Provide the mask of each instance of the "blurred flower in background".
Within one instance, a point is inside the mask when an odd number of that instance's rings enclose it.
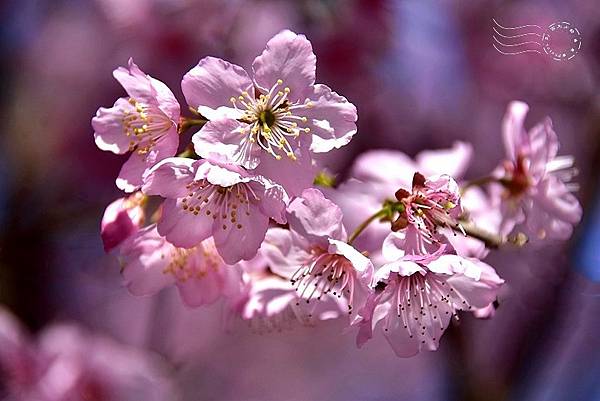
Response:
[[[600,324],[596,318],[600,307],[598,214],[600,195],[595,169],[600,164],[600,16],[595,0],[496,2],[492,1],[310,0],[118,0],[48,1],[25,0],[0,4],[1,82],[0,211],[0,302],[23,322],[24,328],[7,312],[2,312],[0,355],[19,378],[0,385],[4,392],[43,374],[54,374],[46,358],[75,378],[89,375],[144,391],[137,399],[198,400],[380,400],[409,398],[415,400],[597,400],[600,393]],[[408,360],[396,358],[384,338],[375,338],[358,351],[352,335],[339,335],[340,323],[332,319],[314,328],[288,324],[281,332],[252,329],[256,320],[222,321],[222,309],[232,307],[219,301],[206,309],[189,309],[181,304],[175,288],[167,288],[153,298],[132,297],[121,281],[119,262],[104,254],[99,224],[106,205],[123,195],[113,183],[125,159],[96,149],[90,122],[99,105],[110,105],[124,92],[110,73],[132,57],[147,73],[165,82],[182,106],[181,78],[205,56],[224,58],[247,69],[269,39],[284,28],[307,35],[317,57],[317,82],[325,82],[358,108],[358,132],[348,147],[330,152],[322,161],[340,184],[346,180],[356,157],[365,151],[386,148],[405,153],[409,159],[425,149],[449,149],[457,140],[473,144],[467,180],[484,176],[504,157],[500,123],[510,100],[527,101],[531,110],[524,125],[528,128],[548,114],[562,143],[561,154],[574,155],[580,188],[576,195],[583,205],[583,220],[569,243],[555,242],[500,252],[492,251],[486,260],[509,285],[500,291],[495,318],[484,322],[467,315],[447,329],[437,353],[425,353]],[[578,27],[583,35],[582,49],[572,61],[563,63],[536,55],[502,56],[491,47],[491,17],[512,26],[533,23],[543,26],[566,19]],[[254,300],[263,300],[264,288],[248,289]],[[260,315],[244,303],[242,316]],[[76,321],[77,326],[50,326],[63,320]],[[189,142],[189,135],[182,135],[180,148]],[[166,388],[178,390],[161,398]]]

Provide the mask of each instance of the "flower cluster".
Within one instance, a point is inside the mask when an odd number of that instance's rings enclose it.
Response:
[[[108,206],[100,229],[106,250],[119,256],[126,285],[134,295],[148,295],[175,284],[185,305],[196,308],[223,299],[231,317],[250,321],[258,331],[280,330],[298,324],[311,325],[326,319],[345,319],[360,348],[379,328],[397,356],[411,356],[423,350],[436,350],[444,331],[462,310],[481,318],[492,317],[504,280],[483,260],[492,248],[524,245],[528,239],[567,239],[581,216],[581,208],[573,193],[573,159],[557,156],[558,140],[548,119],[527,132],[523,127],[527,106],[519,101],[510,104],[503,126],[507,157],[490,176],[467,182],[462,179],[473,153],[470,144],[456,143],[451,149],[422,152],[413,160],[398,151],[374,150],[358,157],[347,181],[333,186],[334,179],[321,170],[315,155],[345,146],[356,133],[357,110],[352,103],[323,84],[315,84],[316,59],[309,41],[303,36],[285,30],[271,39],[252,65],[252,75],[240,67],[217,58],[205,57],[181,79],[182,92],[193,116],[183,116],[172,92],[161,82],[145,74],[130,59],[128,68],[119,68],[113,73],[129,95],[116,101],[112,108],[100,108],[92,121],[98,148],[119,154],[132,152],[117,178],[117,187],[128,193]],[[190,142],[178,155],[179,135],[195,129]]]

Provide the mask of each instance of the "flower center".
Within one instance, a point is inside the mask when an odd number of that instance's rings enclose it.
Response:
[[[156,106],[144,104],[139,102],[133,98],[128,99],[129,108],[122,110],[123,114],[122,120],[123,132],[126,136],[130,138],[129,147],[130,152],[136,150],[141,155],[147,154],[152,148],[169,130],[173,126],[173,122]]]
[[[198,181],[185,185],[189,192],[187,196],[181,199],[180,205],[183,210],[198,216],[205,216],[214,220],[220,219],[223,231],[234,226],[238,229],[242,229],[243,225],[239,220],[239,213],[245,213],[246,216],[250,216],[250,202],[257,203],[259,198],[250,186],[246,183],[239,183],[229,187],[223,187],[209,183],[206,179]]]
[[[184,282],[190,279],[202,279],[212,272],[217,272],[222,264],[214,246],[203,243],[195,247],[187,249],[185,248],[174,248],[169,256],[170,262],[163,271],[164,274],[172,274],[179,282]],[[202,263],[194,263],[195,259],[194,257],[198,252],[202,252]],[[162,255],[163,259],[166,256]]]
[[[339,255],[330,254],[322,250],[317,250],[313,252],[314,256],[306,264],[302,266],[295,272],[290,280],[292,284],[296,289],[301,297],[308,303],[314,296],[319,301],[323,295],[330,293],[340,299],[345,292],[348,299],[348,305],[349,313],[352,313],[353,303],[355,273],[352,265],[348,259],[343,256]]]
[[[276,120],[275,114],[270,110],[266,109],[259,113],[259,117],[258,118],[261,123],[264,127],[265,124],[269,128],[273,126]]]
[[[283,87],[283,80],[278,80],[268,93],[252,96],[246,91],[242,92],[240,96],[230,98],[234,108],[244,112],[240,120],[247,124],[242,131],[243,136],[242,146],[251,148],[255,143],[272,156],[278,160],[282,159],[282,153],[291,159],[296,160],[295,150],[297,138],[303,133],[309,133],[311,128],[299,126],[308,122],[306,117],[298,115],[299,111],[313,107],[309,99],[303,101],[290,102],[289,95],[291,91],[289,87]],[[242,154],[246,154],[245,150]]]
[[[450,194],[440,191],[434,192],[427,194],[417,190],[411,194],[407,191],[401,189],[396,195],[399,200],[404,206],[404,211],[401,212],[398,218],[392,225],[392,230],[397,231],[406,228],[410,223],[426,233],[430,237],[437,232],[439,226],[453,228],[456,226],[456,221],[450,214],[451,210],[458,206],[454,202],[454,197]]]
[[[471,309],[471,307],[463,296],[446,283],[445,280],[432,273],[422,274],[416,273],[407,277],[398,275],[394,281],[395,287],[389,291],[389,301],[396,305],[395,310],[410,338],[420,334],[422,343],[436,341],[436,327],[438,332],[444,332],[444,316],[451,314],[456,317],[456,309]],[[383,330],[388,331],[391,322],[389,320]]]
[[[501,183],[507,191],[507,197],[511,197],[515,198],[520,196],[527,191],[530,185],[530,180],[526,163],[526,158],[522,155],[518,155],[516,163],[508,163],[505,167],[508,173],[507,177],[500,180]]]

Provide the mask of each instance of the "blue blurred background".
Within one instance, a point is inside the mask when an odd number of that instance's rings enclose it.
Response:
[[[597,0],[507,1],[435,0],[7,0],[0,5],[1,87],[0,110],[0,300],[34,332],[51,322],[73,320],[125,343],[156,352],[175,367],[174,376],[180,391],[172,400],[583,400],[600,400],[600,185],[600,6]],[[356,155],[371,148],[393,148],[414,156],[419,150],[448,147],[456,140],[471,141],[476,151],[467,179],[491,172],[503,155],[499,126],[508,101],[519,99],[531,104],[528,127],[549,114],[562,143],[561,153],[574,155],[580,172],[578,196],[584,207],[584,218],[571,241],[493,254],[487,259],[509,283],[494,320],[477,321],[468,315],[445,335],[439,351],[404,360],[396,358],[382,339],[357,351],[352,334],[343,336],[338,322],[273,334],[258,335],[241,322],[227,333],[222,329],[220,305],[192,311],[181,306],[176,294],[168,290],[152,298],[132,298],[121,285],[117,261],[103,253],[98,224],[106,205],[120,195],[113,181],[125,159],[96,149],[90,121],[99,106],[109,106],[124,92],[110,73],[131,56],[143,70],[168,84],[181,102],[180,77],[206,55],[221,57],[248,68],[270,37],[285,27],[307,35],[317,56],[317,81],[327,84],[359,107],[359,133],[348,146],[322,160],[342,177]],[[569,62],[557,62],[540,54],[500,55],[492,46],[492,17],[507,26],[569,21],[584,35],[581,52]]]

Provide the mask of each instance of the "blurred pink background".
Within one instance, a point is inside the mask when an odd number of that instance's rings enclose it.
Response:
[[[73,321],[125,344],[158,354],[172,368],[173,400],[600,400],[600,189],[597,170],[600,165],[600,8],[596,0],[509,1],[429,0],[126,0],[20,0],[1,4],[1,54],[0,236],[0,302],[35,332],[51,322]],[[110,74],[131,56],[144,71],[165,82],[182,102],[180,78],[204,56],[218,56],[247,68],[270,37],[285,27],[308,36],[317,56],[317,81],[328,85],[357,105],[359,132],[350,144],[321,161],[342,178],[355,156],[370,148],[392,148],[414,155],[421,150],[448,147],[457,139],[472,142],[476,155],[466,178],[480,177],[494,168],[503,154],[499,126],[509,100],[523,100],[531,105],[528,127],[548,114],[562,143],[561,154],[575,155],[584,217],[571,241],[493,254],[487,259],[509,283],[493,320],[477,321],[468,315],[442,339],[440,350],[407,359],[397,359],[382,338],[357,351],[352,334],[342,335],[340,323],[327,322],[314,327],[260,335],[240,320],[229,330],[224,330],[220,306],[191,310],[184,307],[171,289],[151,298],[134,298],[122,287],[117,260],[103,253],[98,226],[105,206],[120,194],[113,181],[125,159],[95,148],[90,121],[99,106],[109,106],[124,92]],[[570,21],[584,36],[581,52],[569,62],[557,62],[536,53],[505,57],[492,48],[492,17],[507,26]]]

